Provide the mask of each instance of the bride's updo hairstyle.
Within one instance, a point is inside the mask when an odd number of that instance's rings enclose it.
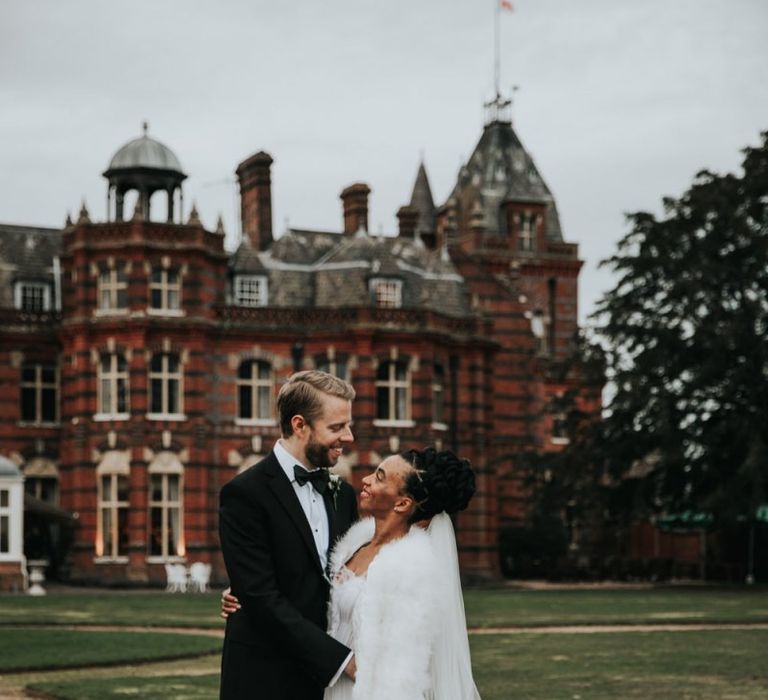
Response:
[[[409,520],[413,522],[428,519],[444,511],[449,514],[453,514],[466,508],[476,489],[474,472],[468,460],[459,458],[450,451],[437,451],[431,447],[421,450],[408,450],[399,455],[414,468],[405,478],[404,491],[415,500],[416,508]]]

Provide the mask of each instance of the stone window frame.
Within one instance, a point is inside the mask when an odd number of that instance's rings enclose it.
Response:
[[[130,487],[129,476],[125,470],[113,470],[97,471],[97,530],[95,546],[96,550],[96,562],[101,563],[122,563],[128,561],[128,520],[130,505],[128,496]],[[109,518],[109,542],[105,542],[105,517]],[[109,497],[105,497],[104,483],[109,483]],[[125,498],[121,500],[121,486],[124,490]]]
[[[41,313],[51,310],[52,296],[51,284],[43,281],[29,280],[17,280],[14,286],[14,305],[16,309],[32,313]]]
[[[97,303],[96,314],[100,315],[109,314],[120,314],[127,313],[128,309],[127,298],[129,265],[125,263],[116,264],[113,260],[109,260],[107,266],[99,270],[97,276]]]
[[[97,404],[98,412],[93,418],[98,421],[109,420],[127,420],[130,415],[130,391],[128,358],[126,353],[115,349],[99,352],[97,360]],[[105,385],[109,387],[109,406],[105,405]],[[120,406],[121,385],[124,398],[124,406]],[[105,370],[104,363],[105,358],[109,358],[109,365]],[[122,360],[123,368],[120,368],[120,360]]]
[[[394,350],[388,358],[379,360],[377,364],[374,384],[375,388],[375,398],[376,416],[373,422],[375,426],[394,427],[411,427],[415,424],[412,418],[412,379],[414,369],[410,360],[404,356],[399,356]],[[386,417],[379,415],[379,395],[382,390],[387,391],[388,414]],[[404,416],[398,410],[398,396],[403,396]],[[382,367],[386,367],[386,377],[380,378]],[[398,377],[398,368],[404,369],[404,377]]]
[[[148,511],[147,528],[147,554],[146,559],[148,563],[169,563],[185,561],[184,512],[184,467],[177,455],[171,452],[160,452],[148,465],[148,483],[147,506]],[[152,544],[153,510],[160,512],[161,530],[160,535],[161,551],[153,553]],[[153,481],[157,477],[160,481],[160,499],[153,498]],[[169,553],[168,546],[170,529],[176,553]],[[176,499],[170,497],[171,489],[170,485],[175,482],[176,486]],[[175,535],[169,520],[171,515],[175,515]]]
[[[369,288],[372,300],[374,305],[379,308],[402,308],[403,302],[403,280],[390,277],[372,277],[369,282]]]
[[[56,425],[60,424],[60,375],[58,365],[54,363],[48,363],[36,362],[24,362],[20,367],[20,423],[26,425],[44,426]],[[54,416],[47,421],[43,415],[43,392],[53,390]],[[25,390],[33,392],[33,400],[35,416],[31,418],[23,416],[24,398]],[[44,377],[44,371],[53,369],[53,380],[46,381]],[[25,379],[25,370],[34,370],[34,378],[30,380]]]
[[[533,253],[536,249],[536,238],[539,221],[539,214],[525,210],[517,215],[518,225],[518,251],[525,253]]]
[[[236,375],[237,410],[236,425],[274,425],[276,421],[275,410],[275,372],[273,363],[263,358],[248,357],[242,359],[238,365]],[[243,405],[241,401],[241,389],[250,389],[250,401],[251,417],[243,416]],[[241,377],[241,369],[247,365],[251,367],[250,377]],[[261,401],[266,401],[266,415],[261,415],[259,409]],[[266,368],[267,376],[263,377],[259,376],[259,368]]]
[[[234,282],[234,301],[237,306],[250,307],[258,307],[267,306],[269,302],[269,281],[267,275],[236,275]],[[252,287],[249,290],[244,288],[248,286]],[[250,293],[251,298],[248,297]]]
[[[146,264],[148,286],[147,313],[151,315],[174,316],[185,316],[182,305],[183,295],[183,278],[186,272],[186,265],[175,266],[171,264],[170,256],[164,256],[159,262]],[[155,306],[153,297],[155,292],[159,292],[159,306]],[[171,295],[175,291],[175,303],[171,304]],[[168,280],[171,274],[176,276],[174,281]],[[156,274],[160,277],[158,281],[154,279]]]
[[[148,410],[146,418],[156,420],[185,420],[184,407],[184,374],[182,353],[164,349],[153,353],[148,357],[147,376],[148,397],[147,404]],[[154,382],[159,382],[160,396],[159,411],[154,404],[155,391]],[[176,411],[170,411],[173,392],[171,388],[174,381],[176,382]],[[170,358],[175,358],[177,370],[173,370],[168,366]],[[160,368],[156,369],[152,366],[156,359],[160,359]]]

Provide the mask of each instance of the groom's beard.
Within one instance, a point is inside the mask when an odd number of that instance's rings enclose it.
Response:
[[[325,446],[311,437],[305,449],[305,453],[310,466],[321,469],[328,469],[336,464],[337,459],[332,459],[330,455],[330,450],[336,448]]]

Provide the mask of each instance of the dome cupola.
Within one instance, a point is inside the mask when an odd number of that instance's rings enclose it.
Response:
[[[108,219],[118,221],[124,221],[123,207],[125,194],[133,190],[138,191],[137,213],[145,220],[150,220],[150,201],[154,193],[160,191],[166,192],[168,198],[167,215],[167,222],[173,224],[176,194],[178,191],[179,209],[179,216],[183,215],[183,194],[181,184],[186,177],[176,156],[167,146],[148,136],[148,123],[144,122],[142,136],[132,140],[121,147],[112,158],[107,169],[103,174],[108,180]]]

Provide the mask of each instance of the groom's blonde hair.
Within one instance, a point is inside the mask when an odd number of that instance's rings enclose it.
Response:
[[[322,413],[323,407],[323,395],[335,396],[350,401],[355,398],[355,391],[351,384],[331,374],[318,370],[306,370],[294,374],[289,377],[279,391],[277,399],[277,407],[282,437],[289,437],[293,432],[291,420],[294,415],[302,415],[311,426]]]

